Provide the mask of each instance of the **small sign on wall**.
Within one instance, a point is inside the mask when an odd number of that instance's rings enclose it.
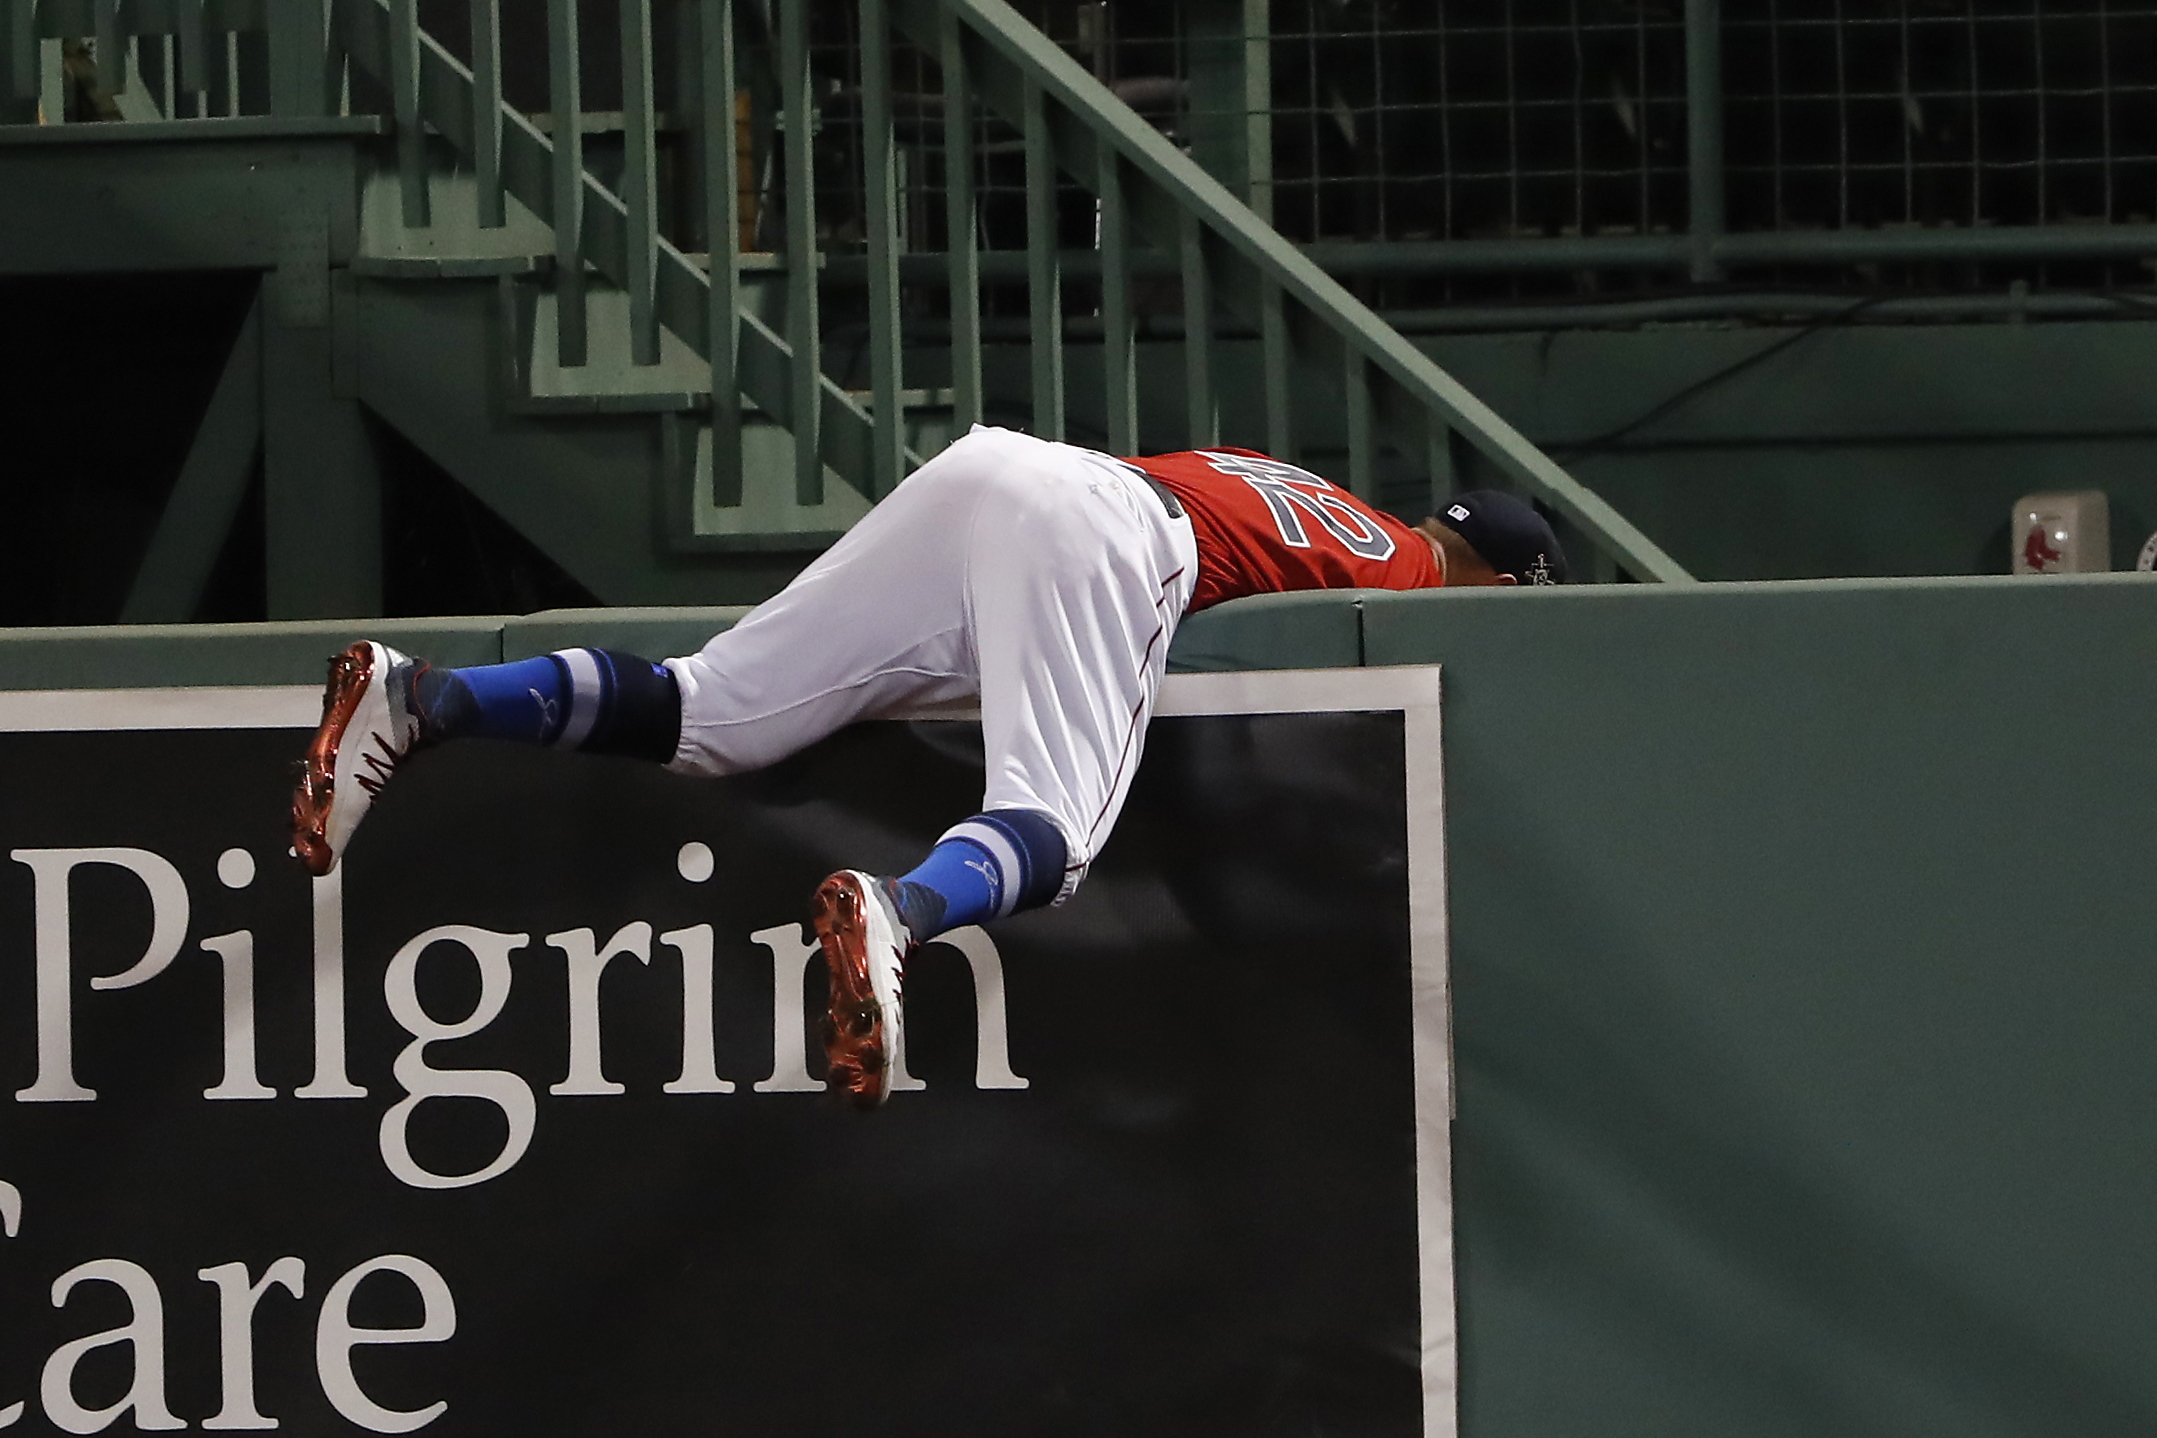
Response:
[[[2014,505],[2010,528],[2012,572],[2016,574],[2100,573],[2111,569],[2108,501],[2104,492],[2096,490],[2027,494]]]

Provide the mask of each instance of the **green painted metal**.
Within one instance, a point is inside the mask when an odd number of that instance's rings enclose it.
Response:
[[[259,298],[242,326],[121,610],[122,624],[183,623],[193,616],[245,495],[262,442],[262,328]]]
[[[1212,291],[1210,262],[1207,255],[1205,231],[1196,216],[1185,214],[1181,226],[1181,275],[1183,295],[1186,405],[1188,418],[1187,443],[1193,448],[1209,448],[1219,443],[1219,419],[1213,380]]]
[[[1270,18],[1264,0],[1187,0],[1181,7],[1181,48],[1188,95],[1178,124],[1187,136],[1193,159],[1263,215],[1270,198],[1268,179],[1271,140],[1270,47],[1264,43]]]
[[[551,119],[551,202],[546,217],[554,228],[558,358],[563,367],[583,366],[588,354],[584,229],[586,218],[586,178],[582,159],[580,47],[577,0],[548,0]]]
[[[403,223],[409,227],[424,227],[432,223],[431,215],[425,130],[420,111],[418,0],[394,0],[391,60],[391,84],[397,133],[399,181]]]
[[[741,391],[764,412],[797,435],[806,432],[796,413],[797,383],[806,374],[816,444],[825,463],[852,486],[866,489],[871,425],[867,413],[811,365],[794,363],[794,351],[757,314],[739,313]],[[556,218],[556,148],[522,114],[504,111],[503,174],[509,192],[561,235]],[[684,340],[694,352],[709,357],[710,279],[664,240],[658,250],[657,307],[662,324]],[[422,97],[427,123],[454,149],[468,157],[472,148],[469,70],[422,32]],[[626,213],[620,201],[589,175],[584,175],[578,209],[585,256],[599,272],[620,283],[626,276]],[[379,78],[387,73],[388,36],[385,0],[346,0],[339,10],[346,45],[355,63]],[[773,542],[808,543],[805,538],[774,535]],[[822,532],[823,543],[836,533],[829,527]]]
[[[109,93],[119,94],[128,88],[127,46],[122,41],[119,20],[122,0],[95,0],[94,53],[98,85]]]
[[[818,387],[822,369],[818,316],[818,260],[815,220],[813,148],[817,118],[808,47],[807,0],[778,0],[782,122],[784,126],[785,237],[787,272],[787,337],[793,359],[790,381],[792,404],[786,423],[796,436],[796,503],[812,507],[823,500],[823,469],[818,441]],[[874,474],[873,437],[869,474]]]
[[[185,624],[0,629],[0,691],[208,686],[321,685],[329,658],[357,640],[374,638],[449,665],[500,663],[503,618],[498,617],[338,620],[268,624]]]
[[[1103,329],[1104,402],[1107,446],[1114,454],[1129,455],[1139,452],[1131,281],[1128,262],[1129,229],[1121,162],[1112,150],[1102,149],[1099,158],[1100,169],[1097,179],[1099,246],[1102,259],[1101,306]]]
[[[612,604],[747,603],[767,597],[791,578],[817,540],[773,532],[770,553],[739,545],[722,555],[689,552],[703,543],[675,547],[673,535],[690,536],[694,507],[681,483],[687,468],[655,465],[653,427],[697,431],[684,415],[600,414],[538,423],[504,422],[500,301],[494,283],[471,281],[430,284],[364,282],[359,288],[360,397],[369,411],[416,446],[600,600]],[[772,465],[767,486],[791,491],[790,465]]]
[[[39,91],[38,48],[34,6],[24,0],[14,0],[9,6],[6,20],[7,64],[8,82],[13,99],[24,101],[36,100]]]
[[[170,119],[150,122],[63,126],[54,124],[0,127],[0,148],[60,146],[88,146],[117,149],[177,144],[330,140],[347,142],[384,135],[389,128],[381,117],[369,115],[294,118],[252,115],[203,119]]]
[[[84,38],[96,34],[99,6],[112,6],[112,0],[35,0],[37,33],[46,38]],[[175,32],[185,8],[194,0],[120,0],[115,21],[122,35]],[[283,5],[285,0],[203,0],[210,29],[225,32],[265,30],[274,20],[274,5]],[[302,6],[311,0],[298,0]]]
[[[1689,212],[1688,235],[1694,248],[1690,274],[1697,283],[1714,283],[1723,280],[1722,267],[1716,256],[1716,246],[1725,229],[1724,177],[1722,142],[1724,128],[1722,78],[1720,0],[1685,0]]]
[[[701,28],[704,149],[709,162],[706,191],[708,248],[707,352],[711,370],[712,502],[721,506],[737,506],[742,500],[742,411],[738,364],[741,304],[739,175],[737,168],[737,120],[734,102],[735,66],[733,0],[701,0]]]
[[[1351,668],[1362,664],[1361,592],[1323,591],[1256,596],[1217,606],[1186,617],[1179,626],[1167,659],[1170,672],[1210,672],[1245,669],[1310,669]]]
[[[1273,98],[1270,0],[1241,0],[1244,151],[1245,161],[1243,197],[1254,214],[1270,225],[1274,217]]]
[[[1293,355],[1283,293],[1277,284],[1261,281],[1259,331],[1262,348],[1267,452],[1292,464],[1297,458],[1295,415],[1296,394],[1291,373]]]
[[[500,0],[470,0],[469,15],[473,55],[472,122],[479,225],[483,228],[502,228],[506,222],[506,204],[501,169],[502,125],[502,86],[500,20]]]
[[[966,48],[966,31],[954,16],[942,16],[938,54],[944,82],[944,143],[950,310],[952,325],[953,432],[962,433],[983,420],[982,338],[977,198],[975,190],[974,101]]]
[[[268,613],[278,620],[380,615],[383,605],[381,477],[358,401],[340,390],[336,358],[337,340],[327,319],[295,322],[273,301],[263,309],[263,391],[266,594]]]
[[[626,282],[630,306],[630,348],[632,363],[643,367],[659,363],[660,339],[655,303],[659,200],[657,182],[651,0],[618,0],[624,125],[624,161],[622,196],[627,213]]]
[[[319,116],[330,113],[324,0],[279,0],[265,6],[263,36],[268,44],[269,111],[278,115]]]
[[[1061,440],[1065,434],[1063,314],[1054,150],[1048,126],[1046,94],[1038,84],[1029,79],[1023,83],[1021,127],[1024,141],[1031,339],[1032,432],[1045,439]]]
[[[866,194],[865,217],[869,272],[869,353],[874,431],[869,493],[877,499],[891,492],[903,475],[903,419],[899,396],[902,385],[899,285],[897,263],[899,245],[896,152],[891,90],[891,37],[885,0],[859,0],[860,55],[863,95],[863,156]]]
[[[2081,226],[2005,226],[1957,229],[1857,230],[1825,232],[1759,232],[1725,235],[1714,246],[1715,257],[1730,265],[1882,262],[1932,260],[2142,259],[2157,256],[2157,224],[2100,224]]]
[[[2146,734],[2157,699],[2157,585],[2119,575],[2072,581],[1877,581],[1368,599],[1362,607],[1367,663],[1443,663],[1449,914],[1458,1092],[1455,1198],[1463,1433],[1475,1438],[1537,1434],[2138,1433],[2157,1417],[2157,1379],[2139,1358],[2157,1338],[2157,1303],[2147,1282],[2146,1133],[2157,1071],[2145,896],[2157,759]]]
[[[34,128],[57,131],[69,127],[69,98],[72,90],[64,68],[64,60],[61,42],[55,39],[41,39],[38,46],[39,100],[39,116],[43,123]]]
[[[1003,0],[903,0],[894,11],[918,43],[935,32],[936,6],[949,5],[1011,69],[993,86],[984,73],[983,97],[1021,119],[1024,87],[1031,84],[1081,125],[1056,135],[1060,164],[1079,177],[1098,173],[1103,148],[1120,153],[1134,178],[1149,182],[1155,193],[1135,199],[1133,210],[1163,248],[1174,246],[1178,211],[1195,212],[1223,242],[1224,255],[1243,263],[1235,286],[1223,285],[1223,301],[1257,312],[1262,324],[1268,283],[1317,323],[1315,340],[1358,349],[1373,366],[1374,384],[1389,387],[1376,401],[1382,421],[1420,441],[1425,411],[1438,411],[1509,479],[1557,508],[1584,532],[1620,554],[1627,568],[1644,578],[1682,582],[1691,576],[1609,504],[1574,480],[1334,281],[1140,118]]]
[[[1344,359],[1346,370],[1343,378],[1348,454],[1348,487],[1351,493],[1365,500],[1376,499],[1374,472],[1375,459],[1374,416],[1367,363],[1360,354],[1348,349]]]
[[[198,106],[206,106],[208,92],[211,87],[211,70],[204,0],[179,0],[177,12],[174,18],[179,70],[183,88],[196,94]],[[204,107],[199,113],[208,114]]]
[[[1426,468],[1429,478],[1429,508],[1432,515],[1440,514],[1462,487],[1459,481],[1459,459],[1455,434],[1448,422],[1438,415],[1429,418],[1426,436]]]

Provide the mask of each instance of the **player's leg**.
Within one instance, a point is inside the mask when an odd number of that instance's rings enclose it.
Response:
[[[695,655],[658,664],[614,651],[580,649],[499,665],[437,670],[379,643],[359,643],[333,661],[322,720],[293,800],[295,848],[311,870],[327,873],[395,767],[416,749],[455,739],[484,737],[651,759],[691,774],[727,774],[758,768],[804,747],[856,718],[900,705],[973,695],[972,661],[966,649],[959,537],[967,531],[973,498],[969,485],[951,482],[971,443],[963,439],[912,477],[778,595]]]
[[[505,664],[446,669],[420,665],[412,682],[424,742],[470,738],[494,738],[543,746],[667,762],[678,744],[680,704],[677,684],[667,667],[622,651],[579,647]]]
[[[1116,821],[1138,765],[1171,638],[1196,581],[1196,551],[1189,522],[1139,473],[1104,456],[1045,445],[1042,465],[1058,475],[1058,483],[1031,488],[1012,526],[1028,540],[978,553],[970,572],[987,767],[985,808],[990,815],[1014,811],[1047,816],[1065,843],[1063,870],[1052,882],[1038,876],[1016,907],[1060,901],[1074,891]]]
[[[894,880],[848,871],[831,876],[817,892],[816,925],[833,978],[825,1041],[829,1083],[865,1108],[886,1099],[891,1055],[904,1053],[898,982],[907,950],[943,931],[1058,901],[1073,891],[1117,817],[1135,769],[1172,632],[1195,583],[1196,554],[1189,527],[1139,475],[1105,457],[1004,432],[992,432],[973,446],[968,482],[980,497],[965,556],[967,622],[981,698],[987,784],[983,811],[948,831],[921,866]]]
[[[383,785],[413,752],[443,742],[476,736],[667,762],[677,748],[680,707],[676,683],[668,669],[624,652],[579,648],[508,664],[452,669],[434,667],[379,642],[363,640],[332,660],[322,721],[310,746],[294,796],[292,818],[295,851],[311,871],[322,875],[332,868]]]
[[[984,468],[972,481],[983,498],[966,558],[968,625],[978,666],[989,782],[985,810],[949,830],[921,866],[883,886],[912,940],[1053,902],[1073,889],[1118,812],[1137,759],[1173,625],[1190,593],[1194,562],[1187,522],[1170,515],[1157,494],[1128,468],[1088,452],[997,430],[981,437],[972,460]]]

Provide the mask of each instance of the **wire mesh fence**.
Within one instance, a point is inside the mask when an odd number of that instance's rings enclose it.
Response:
[[[1245,127],[1257,136],[1240,182],[1286,236],[1301,243],[1411,248],[1467,240],[1500,247],[1500,257],[1475,269],[1395,263],[1360,283],[1365,297],[1387,308],[1665,291],[1686,280],[1682,267],[1623,258],[1558,265],[1536,259],[1538,241],[1686,236],[1690,229],[1685,0],[1222,0],[1211,9],[1259,16],[1255,89],[1208,78],[1227,52],[1202,32],[1207,5],[1093,0],[1020,0],[1015,8],[1170,139],[1210,163],[1205,137]],[[2157,222],[2157,2],[2125,0],[1751,0],[1721,6],[1724,225],[1730,235],[2136,225]],[[809,6],[818,236],[841,256],[863,244],[859,7],[847,0],[816,0]],[[2120,288],[2152,281],[2147,259],[1846,261],[1735,267],[1730,281],[1939,292],[2031,287]],[[941,74],[935,58],[903,42],[894,47],[901,246],[920,253],[946,248]],[[754,249],[776,249],[783,225],[781,129],[768,12],[744,2],[741,87],[749,133],[745,234]],[[980,109],[974,119],[981,248],[1014,251],[1025,245],[1024,146],[1018,130]],[[543,111],[544,20],[534,5],[506,9],[503,40],[511,103]],[[589,110],[619,104],[610,58],[616,0],[582,0]],[[1066,248],[1092,247],[1093,201],[1067,181],[1057,219]],[[464,0],[420,0],[429,28],[457,47]],[[682,208],[672,238],[699,248],[693,211]],[[1016,290],[990,296],[991,313],[1024,307]],[[662,46],[660,108],[676,103]]]
[[[1724,22],[1726,170],[1730,226],[1735,231],[2150,223],[2157,200],[2157,7],[2092,0],[1762,0],[1727,14]],[[2147,282],[2150,270],[2138,262],[1909,266],[1876,277],[1882,282],[1951,287],[2011,280],[2084,285]]]
[[[1686,22],[1679,0],[1270,0],[1266,13],[1263,201],[1283,234],[1304,243],[1518,242],[1524,256],[1538,239],[1684,235],[1689,229]],[[1755,0],[1723,7],[1722,115],[1729,233],[2145,224],[2157,213],[2157,5],[2107,0]],[[1021,11],[1179,145],[1209,122],[1246,119],[1193,76],[1204,52],[1190,32],[1192,7],[1034,0]],[[1730,276],[1737,281],[1947,291],[2007,286],[2116,287],[2149,282],[2145,260],[1986,260],[1758,265]],[[1666,289],[1683,275],[1620,263],[1557,269],[1525,262],[1474,274],[1396,271],[1363,287],[1387,307]],[[852,80],[852,6],[821,8],[819,64],[828,68],[838,111],[828,121],[830,231],[842,244],[856,192],[846,158],[859,133],[842,104]],[[1017,134],[981,120],[984,245],[1017,247],[1023,162]],[[924,127],[921,153],[901,163],[919,198],[907,241],[938,248],[940,166],[933,127]],[[915,99],[932,109],[939,85],[933,61],[909,55]],[[1084,246],[1083,205],[1064,214],[1068,241]]]

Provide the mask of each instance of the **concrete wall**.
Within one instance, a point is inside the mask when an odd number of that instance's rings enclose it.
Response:
[[[1443,664],[1459,1102],[1456,1142],[1465,1432],[1476,1438],[1694,1433],[2142,1434],[2157,1420],[2157,1239],[2147,1218],[2157,1197],[2157,1002],[2146,895],[2157,850],[2157,582],[2119,575],[2078,580],[1869,581],[1306,597],[1241,602],[1194,618],[1173,651],[1181,668]],[[0,635],[0,686],[309,681],[356,625],[76,631]],[[452,662],[531,653],[580,638],[661,652],[688,649],[735,612],[607,611],[366,627]]]
[[[1720,324],[1421,337],[1417,342],[1471,390],[1700,576],[1713,580],[2007,573],[2009,508],[2022,493],[2099,487],[2112,499],[2114,567],[2126,569],[2157,523],[2157,387],[2157,323],[2124,321],[1792,327]],[[1141,426],[1147,448],[1171,450],[1187,443],[1180,345],[1142,345]],[[1345,475],[1345,434],[1336,376],[1305,375],[1295,425],[1303,463],[1326,474]],[[1223,440],[1265,449],[1266,430],[1254,397],[1264,393],[1255,344],[1222,344]],[[1024,350],[998,350],[988,370],[996,420],[1023,425],[1030,415]],[[1381,502],[1407,517],[1431,512],[1422,462],[1388,454],[1380,463]],[[1069,367],[1074,440],[1101,442],[1085,425],[1100,412],[1098,349],[1074,345]],[[922,370],[936,374],[942,356],[923,353]]]

